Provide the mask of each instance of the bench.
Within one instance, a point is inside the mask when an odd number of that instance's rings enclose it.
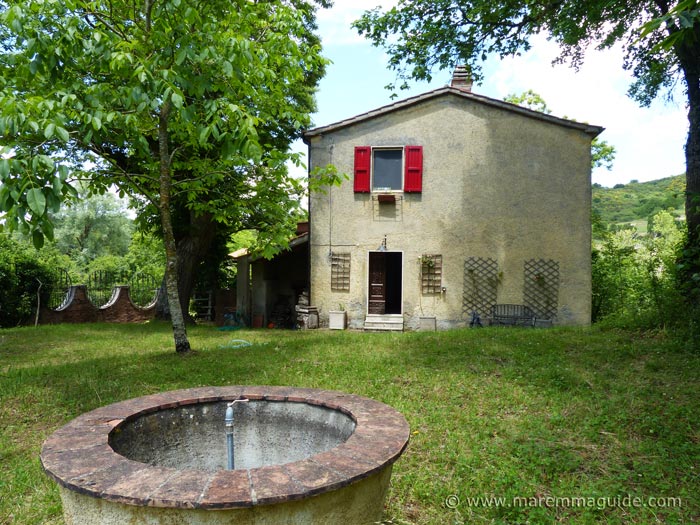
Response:
[[[535,326],[536,320],[534,311],[528,306],[516,304],[494,304],[491,309],[491,325],[518,326]]]

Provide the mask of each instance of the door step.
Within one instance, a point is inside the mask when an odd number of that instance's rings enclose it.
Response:
[[[365,331],[404,331],[404,320],[402,315],[369,315],[365,317],[364,328]]]

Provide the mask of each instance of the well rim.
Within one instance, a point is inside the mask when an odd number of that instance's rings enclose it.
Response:
[[[405,450],[409,439],[409,426],[402,414],[385,404],[369,398],[332,390],[271,386],[227,386],[192,388],[144,396],[112,404],[81,415],[56,431],[44,442],[40,460],[46,473],[60,485],[68,490],[114,502],[131,505],[170,508],[213,509],[244,508],[295,501],[339,489],[366,478],[392,465]],[[250,400],[306,403],[340,411],[355,420],[355,429],[346,441],[329,450],[292,463],[247,469],[210,471],[161,467],[133,461],[115,452],[108,443],[111,431],[126,421],[146,414],[193,404],[229,401],[245,397]]]

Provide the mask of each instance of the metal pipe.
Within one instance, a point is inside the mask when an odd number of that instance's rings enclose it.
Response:
[[[235,462],[234,449],[234,438],[233,434],[234,430],[234,418],[233,407],[236,402],[248,402],[248,399],[242,398],[244,399],[237,399],[228,403],[225,416],[225,431],[227,442],[227,453],[228,457],[227,466],[228,470],[233,470]]]

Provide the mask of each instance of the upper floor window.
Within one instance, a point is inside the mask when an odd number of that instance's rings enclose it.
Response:
[[[359,193],[399,191],[410,192],[422,192],[423,150],[422,146],[407,146],[399,148],[373,148],[369,146],[355,147],[354,170],[354,191]]]
[[[399,191],[403,190],[403,149],[373,149],[372,188],[373,191]]]

